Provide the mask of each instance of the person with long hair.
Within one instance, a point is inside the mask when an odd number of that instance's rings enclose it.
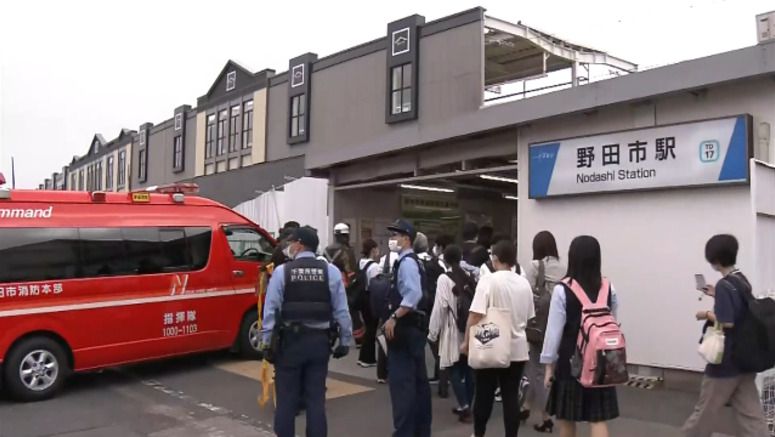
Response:
[[[452,412],[459,416],[460,421],[466,423],[470,422],[472,417],[471,410],[474,393],[474,381],[473,370],[469,367],[467,356],[460,351],[460,347],[464,339],[464,333],[459,329],[461,318],[467,321],[468,311],[461,313],[459,302],[472,302],[475,290],[475,283],[472,277],[461,268],[462,252],[460,247],[451,244],[444,249],[444,261],[448,267],[447,272],[438,278],[435,300],[431,314],[428,339],[433,342],[438,342],[439,362],[441,368],[449,370],[451,383],[458,405]]]
[[[471,327],[481,322],[491,307],[508,308],[511,317],[510,348],[510,366],[505,368],[495,368],[475,369],[476,383],[474,410],[474,437],[483,437],[495,402],[496,389],[500,386],[504,412],[503,417],[506,437],[517,437],[520,423],[519,410],[519,388],[525,365],[529,358],[528,346],[525,330],[528,320],[534,317],[534,306],[532,293],[529,284],[525,278],[512,271],[512,267],[516,265],[516,246],[508,241],[501,241],[493,246],[492,253],[495,272],[485,277],[478,283],[475,295],[470,308],[465,338],[460,352],[468,352]]]
[[[548,406],[548,413],[557,418],[561,437],[576,437],[578,422],[590,422],[590,437],[609,437],[607,422],[619,416],[617,395],[615,387],[599,388],[584,388],[571,374],[571,359],[574,354],[581,325],[582,305],[571,290],[561,282],[553,290],[546,333],[540,360],[546,366],[545,385],[550,388]],[[599,243],[593,236],[578,236],[571,242],[568,257],[568,269],[566,278],[579,284],[592,302],[596,301],[603,282],[601,270],[601,251]],[[611,285],[608,304],[614,315],[617,311],[617,299],[615,291]]]
[[[554,425],[549,415],[546,411],[547,391],[544,382],[544,366],[540,364],[540,356],[542,348],[551,298],[550,294],[556,285],[565,276],[566,268],[560,261],[555,238],[551,232],[545,230],[536,234],[532,242],[533,256],[532,261],[525,270],[528,281],[532,287],[536,304],[536,317],[529,325],[535,331],[528,330],[529,354],[530,358],[525,371],[530,383],[526,397],[526,404],[530,407],[523,410],[520,414],[522,421],[527,420],[532,412],[540,412],[542,420],[540,424],[534,425],[534,429],[539,432],[552,432]]]

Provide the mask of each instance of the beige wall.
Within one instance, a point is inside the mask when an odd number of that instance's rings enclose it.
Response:
[[[267,107],[267,89],[265,88],[254,92],[253,134],[252,164],[258,164],[266,161],[266,151]]]
[[[205,158],[205,149],[206,117],[206,112],[198,112],[196,119],[196,129],[195,148],[194,152],[195,156],[195,175],[198,176],[205,174],[204,164]]]
[[[132,143],[131,143],[114,152],[114,162],[116,166],[114,173],[114,190],[124,192],[128,192],[131,191],[131,167],[132,159],[131,161],[132,153]],[[126,152],[125,175],[125,183],[122,189],[118,190],[118,165],[119,161],[118,157],[120,150],[124,150]]]
[[[112,155],[113,161],[113,165],[112,185],[111,191],[118,191],[118,165],[119,163],[118,158],[119,152],[117,150],[110,154],[102,158],[104,160],[103,165],[104,170],[103,171],[105,179],[104,186],[107,187],[108,178],[107,180],[108,173],[107,168],[108,157]]]

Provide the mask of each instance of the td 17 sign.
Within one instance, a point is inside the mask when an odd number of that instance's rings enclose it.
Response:
[[[748,182],[748,163],[751,147],[750,130],[751,118],[748,114],[733,117],[626,131],[533,144],[529,145],[529,196],[535,199],[564,195],[735,183]]]

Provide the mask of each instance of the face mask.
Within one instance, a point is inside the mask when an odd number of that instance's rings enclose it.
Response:
[[[389,241],[389,250],[392,252],[400,252],[401,248],[397,240],[391,239]]]
[[[434,246],[433,251],[433,255],[437,257],[439,257],[442,255],[442,251],[440,247],[438,246]]]
[[[296,252],[292,251],[292,245],[288,245],[283,251],[283,254],[289,259],[294,259],[296,255]]]

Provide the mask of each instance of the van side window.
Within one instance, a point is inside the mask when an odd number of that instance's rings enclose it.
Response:
[[[232,254],[236,260],[266,262],[270,260],[274,249],[269,241],[264,236],[254,229],[245,227],[226,227],[225,230]]]
[[[134,270],[127,256],[126,249],[123,239],[121,228],[84,228],[79,230],[81,253],[81,266],[80,277],[92,277],[126,275],[135,274]]]
[[[38,281],[60,279],[69,279],[77,277],[79,247],[78,246],[78,230],[73,228],[6,228],[0,230],[0,283],[9,282]]]
[[[26,228],[0,229],[0,283],[147,274],[201,270],[209,261],[212,233],[210,227],[127,227],[123,228]]]
[[[155,227],[135,227],[131,228],[122,228],[123,239],[126,246],[128,261],[134,273],[141,274],[149,274],[162,273],[162,268],[165,263],[161,250],[161,246],[159,238],[159,229]]]
[[[190,252],[186,240],[186,236],[182,228],[160,228],[159,232],[160,236],[160,246],[163,260],[162,267],[163,271],[183,271],[188,270],[191,263],[190,258]]]
[[[209,260],[212,233],[210,228],[206,227],[186,227],[185,231],[188,244],[191,255],[191,270],[200,270],[206,267]]]

